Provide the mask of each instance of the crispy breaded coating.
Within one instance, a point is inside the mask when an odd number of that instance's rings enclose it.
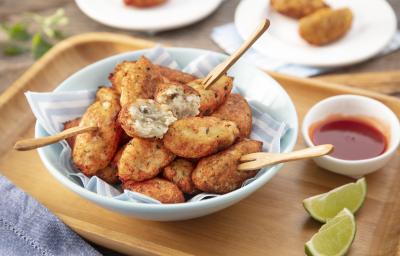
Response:
[[[299,25],[299,33],[302,38],[309,43],[314,45],[319,46],[325,45],[336,41],[341,38],[350,30],[352,23],[353,16],[351,10],[348,8],[344,8],[335,10],[327,9],[322,9],[311,15],[301,19]]]
[[[71,120],[64,123],[63,126],[63,130],[64,130],[78,126],[80,121],[80,118],[76,118],[76,119]],[[74,147],[75,139],[76,136],[73,136],[66,139],[66,140],[71,149]]]
[[[132,72],[135,68],[135,62],[137,61],[124,61],[115,66],[114,71],[110,73],[108,78],[112,84],[112,88],[114,88],[120,95],[121,93],[121,89],[123,81],[125,82],[126,78],[124,77],[128,76],[128,72]]]
[[[207,116],[212,114],[218,107],[224,103],[227,97],[230,93],[232,89],[233,85],[233,78],[228,76],[223,76],[213,84],[207,89],[204,89],[200,79],[193,81],[187,84],[192,87],[198,91],[201,99],[200,104],[200,116]]]
[[[163,78],[172,83],[177,83],[186,84],[196,79],[197,79],[197,77],[187,73],[177,70],[162,66],[158,65],[154,65],[156,69],[160,73]]]
[[[240,187],[245,180],[256,175],[257,171],[238,171],[237,168],[241,156],[250,153],[260,152],[262,148],[262,142],[251,140],[244,140],[223,151],[208,157],[202,158],[197,165],[192,174],[192,179],[196,187],[204,192],[222,194],[230,192]]]
[[[177,121],[170,126],[168,131],[164,136],[163,140],[165,147],[175,154],[185,158],[198,158],[213,154],[228,147],[233,144],[239,135],[239,131],[236,124],[230,121],[226,121],[216,117],[189,117]]]
[[[169,106],[163,104],[159,104],[153,100],[149,99],[145,100],[139,98],[136,102],[126,105],[122,108],[119,114],[118,121],[123,129],[128,135],[132,137],[151,138],[162,138],[167,131],[170,125],[177,120]]]
[[[174,160],[174,161],[164,168],[163,172],[163,176],[168,180],[174,183],[183,192],[189,194],[194,194],[198,191],[193,184],[191,176],[194,169],[194,164],[186,159],[179,158]]]
[[[129,180],[137,182],[152,178],[158,175],[165,166],[172,162],[175,157],[174,154],[165,148],[160,140],[150,140],[138,138],[133,138],[126,146],[122,153],[120,160],[118,162],[118,175],[123,183]]]
[[[120,97],[114,88],[113,88],[102,86],[101,85],[96,93],[96,97],[95,100],[98,101],[119,101]]]
[[[130,6],[132,6],[140,8],[144,8],[156,6],[162,4],[166,2],[168,0],[124,0],[125,5]]]
[[[165,204],[182,203],[185,201],[183,194],[175,184],[166,180],[159,178],[152,179],[140,182],[135,182],[129,181],[123,184],[124,189],[126,189],[140,193],[151,197]]]
[[[148,59],[143,56],[141,56],[133,65],[125,63],[122,63],[115,68],[114,74],[109,78],[112,82],[114,88],[120,88],[121,94],[120,103],[122,107],[128,104],[133,103],[138,99],[152,99],[157,86],[161,81],[161,76],[155,69],[152,63]]]
[[[162,83],[158,85],[154,98],[157,103],[168,105],[176,118],[179,119],[192,116],[196,116],[199,114],[200,102],[200,98],[199,94],[196,90],[189,86],[184,84],[172,83]]]
[[[111,185],[115,185],[115,184],[119,183],[118,172],[116,167],[110,165],[105,168],[98,170],[94,175]]]
[[[271,0],[271,6],[278,12],[284,15],[294,18],[298,19],[309,15],[323,8],[328,8],[329,6],[322,0]]]
[[[222,118],[220,119],[232,121],[237,124],[240,133],[239,137],[244,138],[249,137],[252,129],[252,112],[250,107],[246,100],[241,95],[237,94],[230,94],[227,99],[211,116]]]
[[[161,81],[165,82],[176,83],[186,84],[198,78],[185,72],[172,69],[162,66],[153,64],[154,72],[162,77]],[[113,72],[109,75],[109,79],[111,82],[114,89],[119,93],[121,93],[121,86],[122,82],[127,75],[128,72],[132,72],[134,69],[136,61],[124,61],[116,66]]]
[[[94,175],[99,170],[107,167],[116,152],[118,145],[121,131],[120,127],[117,123],[117,117],[120,110],[118,95],[112,88],[100,88],[97,94],[97,99],[85,112],[80,121],[79,126],[97,126],[98,130],[94,132],[90,132],[77,135],[75,141],[72,154],[73,161],[77,168],[82,171],[85,175],[90,176]],[[111,94],[111,96],[104,96],[107,94]]]

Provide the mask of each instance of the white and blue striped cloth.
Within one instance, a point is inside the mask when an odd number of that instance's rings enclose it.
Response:
[[[63,123],[69,120],[82,116],[95,97],[95,91],[84,90],[80,91],[38,93],[34,92],[28,92],[25,94],[34,115],[43,128],[50,134],[54,134],[60,132],[63,128]],[[61,142],[63,149],[60,158],[60,164],[69,175],[79,178],[81,185],[88,190],[107,197],[113,197],[119,200],[147,203],[159,203],[158,201],[144,195],[130,191],[121,191],[120,188],[114,187],[96,177],[87,177],[77,170],[73,165],[71,159],[71,150],[65,141]],[[281,139],[288,129],[287,124],[278,122],[268,115],[256,109],[254,105],[250,102],[253,113],[253,129],[251,135],[252,139],[263,141],[263,151],[279,152]],[[181,69],[185,72],[201,77],[206,76],[215,66],[219,64],[219,60],[211,55],[204,55],[194,60],[182,69],[164,48],[157,46],[146,55],[153,63],[169,67],[175,69]],[[197,201],[214,195],[203,193],[193,197],[190,201]],[[259,172],[255,178],[247,180],[243,185],[247,184],[268,170],[266,168]]]
[[[254,63],[254,65],[264,70],[269,70],[291,75],[306,77],[314,76],[334,70],[334,68],[315,67],[292,64],[279,60],[270,58],[251,48],[244,54],[243,58],[248,60],[249,63]],[[242,45],[244,41],[237,31],[234,23],[228,23],[214,28],[211,35],[212,40],[227,53],[231,54],[237,50]],[[377,55],[380,56],[388,54],[400,48],[400,31],[398,31],[389,44]]]

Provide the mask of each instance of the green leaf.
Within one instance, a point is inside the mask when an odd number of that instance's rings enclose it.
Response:
[[[3,24],[2,27],[6,32],[8,35],[10,39],[15,40],[21,41],[25,41],[29,40],[31,36],[30,35],[25,24],[20,23],[16,23],[16,24],[9,26]]]
[[[47,52],[52,46],[52,44],[47,41],[46,40],[40,33],[37,33],[33,36],[32,41],[32,52],[35,59],[37,59],[39,58]]]
[[[22,54],[26,49],[20,46],[16,45],[15,45],[8,44],[4,46],[2,50],[3,50],[3,54],[7,56],[14,56]]]

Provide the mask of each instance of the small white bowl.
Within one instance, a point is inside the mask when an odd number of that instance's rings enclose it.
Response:
[[[362,160],[343,160],[329,156],[325,156],[314,158],[315,163],[321,167],[331,171],[337,173],[355,178],[358,178],[382,168],[394,155],[399,145],[400,139],[400,126],[398,118],[390,109],[380,102],[376,100],[367,97],[355,95],[339,95],[322,100],[310,109],[304,118],[302,125],[302,132],[303,138],[307,146],[314,146],[310,136],[310,126],[314,123],[323,120],[332,115],[355,116],[361,116],[368,117],[379,122],[379,126],[383,127],[388,143],[386,151],[382,154],[376,157]]]

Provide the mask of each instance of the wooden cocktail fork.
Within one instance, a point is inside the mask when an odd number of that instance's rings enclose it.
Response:
[[[242,162],[238,167],[238,171],[247,171],[256,170],[260,169],[269,165],[298,160],[317,157],[325,155],[330,153],[333,149],[333,145],[329,144],[324,144],[303,149],[286,153],[272,153],[260,152],[243,155],[240,160]]]
[[[26,139],[18,141],[15,143],[14,148],[15,149],[19,151],[25,151],[34,149],[55,143],[64,139],[75,136],[82,133],[97,131],[98,127],[91,126],[87,127],[81,127],[77,126],[79,127],[73,127],[65,130],[57,134],[50,136],[38,138]]]
[[[216,66],[202,81],[202,84],[205,90],[212,84],[219,79],[222,75],[226,73],[229,68],[246,52],[263,33],[268,29],[270,25],[270,21],[266,18],[259,26],[253,34],[245,41],[241,47],[223,62]]]

